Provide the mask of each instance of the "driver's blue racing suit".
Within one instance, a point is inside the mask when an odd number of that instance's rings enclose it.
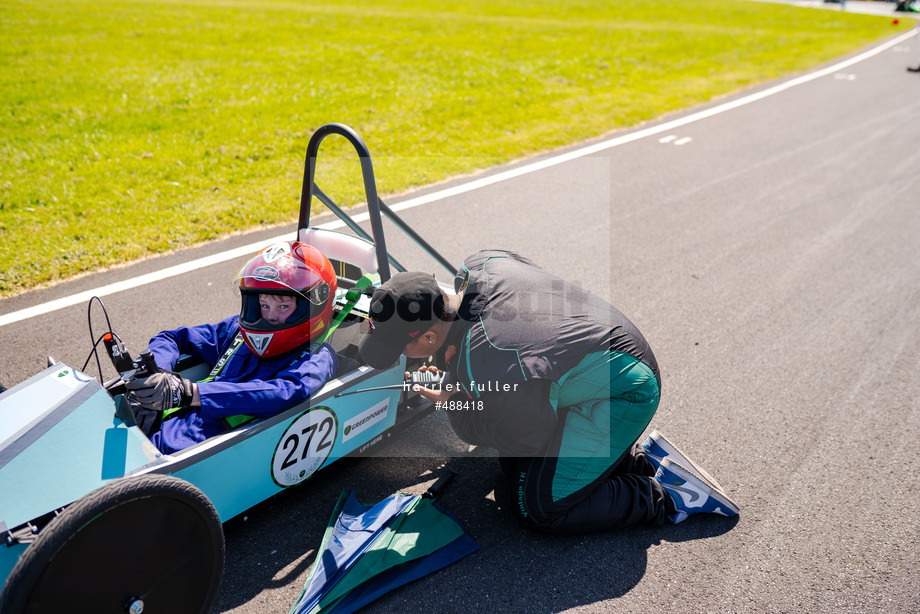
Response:
[[[202,406],[186,409],[163,420],[161,428],[150,435],[151,440],[162,453],[172,453],[230,430],[225,418],[242,414],[257,417],[270,417],[305,400],[334,376],[338,365],[337,355],[328,344],[308,345],[282,355],[264,358],[254,355],[244,343],[229,357],[213,381],[204,381],[197,384]],[[158,366],[164,370],[173,370],[180,355],[187,354],[203,361],[210,366],[215,365],[233,341],[239,331],[238,316],[234,315],[214,324],[185,327],[159,333],[148,344]]]

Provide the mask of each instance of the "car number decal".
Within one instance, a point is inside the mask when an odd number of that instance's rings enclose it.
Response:
[[[282,487],[289,487],[300,483],[307,479],[324,464],[334,446],[337,433],[337,421],[335,415],[327,407],[319,406],[308,410],[295,419],[285,431],[277,445],[272,460],[272,477],[275,483]]]

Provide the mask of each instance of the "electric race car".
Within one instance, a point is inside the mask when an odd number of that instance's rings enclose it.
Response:
[[[456,270],[379,199],[368,147],[352,129],[338,123],[319,128],[308,142],[297,239],[320,249],[337,269],[336,330],[329,341],[341,359],[339,373],[306,402],[270,418],[256,420],[171,455],[161,454],[133,421],[121,376],[105,384],[68,365],[57,363],[0,394],[0,568],[0,610],[5,614],[28,612],[208,612],[216,595],[223,570],[224,544],[221,523],[285,489],[296,486],[343,456],[360,454],[433,409],[430,403],[404,386],[405,358],[385,371],[363,365],[356,347],[374,286],[390,278],[390,265],[405,270],[386,250],[381,214],[388,218],[452,274]],[[333,134],[345,137],[359,154],[369,214],[370,235],[315,184],[316,159],[322,139]],[[314,195],[350,228],[353,234],[310,227],[310,209]],[[185,359],[175,369],[194,382],[206,376],[210,367]],[[116,367],[127,358],[111,329],[104,336]]]

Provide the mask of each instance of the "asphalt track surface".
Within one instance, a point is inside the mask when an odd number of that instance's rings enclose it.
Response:
[[[300,593],[338,493],[347,488],[369,503],[397,492],[422,493],[445,466],[459,474],[440,501],[458,516],[481,549],[455,565],[384,597],[366,612],[648,612],[817,612],[918,612],[920,538],[915,506],[920,479],[915,465],[920,419],[920,78],[904,69],[920,59],[920,39],[914,37],[851,66],[745,105],[595,154],[404,212],[404,218],[454,262],[483,247],[517,250],[613,302],[639,326],[655,350],[663,375],[663,401],[651,425],[670,436],[715,476],[742,508],[739,519],[695,516],[681,524],[575,537],[550,537],[526,532],[511,516],[508,493],[491,450],[469,449],[452,434],[442,413],[433,415],[393,438],[374,458],[347,460],[226,523],[227,565],[215,612],[287,612]],[[237,309],[230,282],[244,257],[104,298],[114,327],[135,351],[159,330],[186,323],[214,321]],[[89,347],[84,304],[0,327],[0,380],[8,386],[43,368],[46,353],[81,367]],[[1,314],[284,233],[294,227],[263,231],[76,280],[0,302]],[[447,275],[390,232],[391,250],[409,266]]]

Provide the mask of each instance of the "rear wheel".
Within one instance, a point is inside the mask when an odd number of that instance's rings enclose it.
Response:
[[[91,612],[100,614],[132,612],[180,614],[208,612],[214,600],[223,571],[224,541],[220,520],[212,504],[200,490],[179,478],[161,475],[150,475],[125,479],[105,486],[80,499],[47,525],[16,563],[0,595],[0,610],[5,614],[32,612]]]

